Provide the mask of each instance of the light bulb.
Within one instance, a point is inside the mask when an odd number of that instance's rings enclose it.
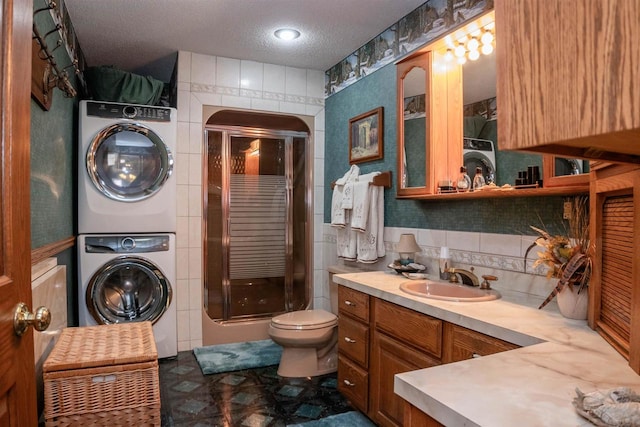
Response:
[[[477,38],[474,37],[470,39],[466,46],[468,50],[473,51],[477,51],[479,47],[479,43]]]
[[[482,54],[487,55],[491,54],[492,53],[494,49],[492,45],[493,44],[484,44],[481,48],[481,50]]]
[[[482,34],[481,39],[481,43],[484,45],[491,44],[494,38],[493,34],[489,31],[486,31]]]
[[[466,57],[464,56],[462,56],[457,58],[457,63],[461,65],[465,64],[466,62]]]
[[[449,62],[450,61],[452,61],[454,57],[453,51],[451,49],[447,49],[447,50],[444,56],[444,59]]]
[[[468,53],[468,58],[473,61],[477,60],[480,56],[480,52],[477,50],[473,50]]]
[[[458,44],[455,49],[454,51],[454,55],[459,58],[464,56],[466,52],[466,50],[463,44]]]

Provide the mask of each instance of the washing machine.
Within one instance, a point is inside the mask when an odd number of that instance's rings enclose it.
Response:
[[[177,111],[172,108],[82,100],[80,104],[79,122],[78,213],[78,234],[101,233],[119,233],[176,232],[176,177],[172,175],[177,142]]]
[[[481,167],[486,183],[491,183],[496,181],[496,167],[495,146],[493,141],[489,140],[473,138],[463,138],[463,161],[469,175],[473,179],[477,167]]]
[[[162,234],[130,235],[126,234],[94,235],[78,235],[78,252],[79,290],[78,301],[79,325],[83,326],[143,321],[151,320],[159,358],[177,356],[177,313],[173,287],[176,282],[176,265],[175,234]]]

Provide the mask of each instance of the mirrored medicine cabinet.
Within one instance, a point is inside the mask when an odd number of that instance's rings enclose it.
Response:
[[[397,162],[397,198],[444,199],[556,195],[589,192],[589,161],[513,151],[500,150],[500,140],[497,133],[497,111],[500,107],[496,101],[496,52],[461,65],[445,57],[452,40],[458,40],[470,28],[478,28],[493,20],[493,12],[489,12],[463,28],[428,45],[397,63]],[[530,186],[502,191],[497,190],[457,192],[454,187],[462,166],[466,166],[471,180],[477,167],[481,167],[485,180],[494,182],[499,187],[505,185],[514,186],[519,172],[526,171],[529,166],[536,166],[540,172],[541,187]],[[483,147],[490,147],[493,151],[485,152]]]

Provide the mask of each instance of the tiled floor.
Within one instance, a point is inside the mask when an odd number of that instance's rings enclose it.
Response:
[[[172,426],[261,427],[283,427],[289,424],[299,423],[353,410],[353,409],[336,389],[336,374],[331,374],[310,379],[302,378],[284,378],[277,375],[277,366],[239,371],[203,376],[192,352],[180,352],[175,360],[166,359],[160,361],[159,372],[162,407],[162,426]]]

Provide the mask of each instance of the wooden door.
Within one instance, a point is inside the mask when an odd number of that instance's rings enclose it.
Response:
[[[2,160],[2,167],[0,175],[0,372],[0,426],[37,426],[36,393],[34,367],[33,332],[32,327],[20,338],[15,335],[13,325],[13,315],[19,300],[31,305],[30,270],[30,201],[29,197],[30,151],[30,105],[32,0],[1,0],[2,27],[0,42],[2,49],[2,59],[0,69],[1,90],[0,95],[0,141]]]

